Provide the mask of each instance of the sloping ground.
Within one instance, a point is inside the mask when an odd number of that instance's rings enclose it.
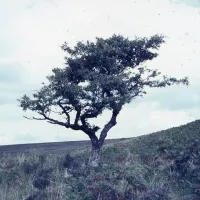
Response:
[[[97,174],[104,177],[113,177],[105,184],[112,185],[117,190],[119,195],[121,194],[121,199],[141,200],[200,200],[200,120],[196,120],[196,121],[177,127],[172,128],[154,133],[119,142],[114,144],[106,145],[103,151],[103,162],[106,163],[109,169],[108,171],[102,170]],[[85,156],[86,159],[89,155],[89,151],[86,150],[82,153],[78,152],[73,155],[76,156],[80,159]],[[96,187],[101,187],[101,183],[97,183]]]
[[[85,164],[89,154],[90,149],[88,145],[82,141],[71,143],[73,149],[70,153],[72,157],[61,154],[43,156],[34,151],[26,155],[17,154],[13,156],[5,153],[0,158],[0,199],[7,200],[21,199],[32,200],[40,199],[57,200],[156,200],[200,200],[200,119],[188,124],[162,131],[126,140],[116,142],[116,140],[107,143],[103,149],[103,166],[95,169],[88,168]],[[50,149],[49,144],[41,144],[43,148]],[[53,149],[56,153],[56,147],[58,142]],[[82,145],[82,149],[76,149]],[[66,173],[66,167],[69,173]],[[29,196],[31,198],[24,198]],[[36,189],[40,187],[40,190]]]
[[[140,155],[141,156],[145,155],[148,156],[153,156],[157,155],[159,151],[161,152],[165,152],[170,149],[174,151],[181,151],[187,148],[187,147],[195,145],[200,147],[200,120],[196,120],[185,125],[182,125],[178,127],[174,127],[166,130],[158,131],[158,132],[134,138],[132,140],[123,142],[125,146],[129,146],[130,150],[135,153]]]

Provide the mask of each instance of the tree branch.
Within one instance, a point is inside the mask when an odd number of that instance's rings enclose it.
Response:
[[[41,113],[42,116],[47,120],[48,120],[49,123],[53,124],[57,124],[63,126],[67,128],[70,128],[70,124],[62,122],[59,121],[46,116],[44,113]]]
[[[88,130],[88,128],[93,132],[95,132],[99,130],[100,128],[97,126],[92,127],[94,128],[89,128],[89,126],[87,122],[86,121],[87,119],[92,118],[96,118],[99,114],[100,113],[102,108],[100,108],[95,111],[91,113],[88,113],[86,112],[81,116],[80,117],[81,122],[84,127],[87,127]]]
[[[74,123],[74,125],[78,125],[78,120],[79,122],[81,112],[81,108],[75,107],[76,112],[77,110],[76,117]]]
[[[106,124],[101,132],[99,140],[99,145],[101,148],[107,135],[107,133],[111,128],[117,124],[117,123],[116,119],[122,107],[118,108],[120,109],[114,109],[112,115],[112,116],[109,122]]]
[[[25,118],[31,120],[47,120],[44,118],[36,118],[34,117],[30,118],[26,116],[22,116]]]
[[[63,110],[63,112],[67,117],[67,122],[69,126],[70,124],[70,115],[69,114],[61,103],[60,101],[62,100],[59,100],[58,103],[59,107]]]

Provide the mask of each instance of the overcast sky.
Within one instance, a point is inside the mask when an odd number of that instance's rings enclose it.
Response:
[[[174,76],[178,78],[189,76],[190,86],[174,86],[162,89],[154,89],[148,90],[148,94],[143,98],[139,98],[123,108],[118,118],[118,124],[108,133],[108,138],[112,138],[133,137],[181,125],[200,118],[200,26],[200,1],[196,0],[103,0],[72,0],[0,0],[0,80],[0,145],[7,144],[63,141],[74,140],[83,140],[88,139],[84,133],[73,131],[42,121],[32,121],[22,118],[25,114],[18,106],[17,98],[20,98],[24,94],[30,94],[39,89],[46,76],[50,74],[53,67],[64,67],[64,53],[60,47],[65,41],[73,45],[78,41],[87,40],[94,41],[95,37],[101,37],[106,38],[116,34],[120,34],[131,39],[136,36],[141,37],[148,37],[158,33],[167,36],[166,41],[159,50],[159,56],[147,65],[151,68],[159,69],[163,74]],[[96,124],[103,125],[109,118],[109,113],[106,113],[96,120]],[[30,112],[27,116],[31,116]]]

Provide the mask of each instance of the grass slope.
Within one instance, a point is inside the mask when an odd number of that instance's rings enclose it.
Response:
[[[200,119],[185,125],[127,140],[119,141],[113,144],[106,144],[103,149],[103,166],[95,169],[89,169],[86,164],[90,149],[89,147],[82,149],[73,150],[70,155],[66,152],[55,155],[47,153],[43,153],[32,150],[29,154],[20,153],[16,155],[6,153],[2,153],[0,159],[0,199],[3,200],[26,200],[42,200],[46,199],[51,200],[171,200],[200,200]]]

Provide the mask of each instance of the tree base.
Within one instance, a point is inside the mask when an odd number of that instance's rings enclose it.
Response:
[[[94,149],[96,150],[93,149],[91,153],[91,155],[88,162],[88,166],[94,168],[94,167],[98,167],[101,166],[101,154],[100,149]]]

